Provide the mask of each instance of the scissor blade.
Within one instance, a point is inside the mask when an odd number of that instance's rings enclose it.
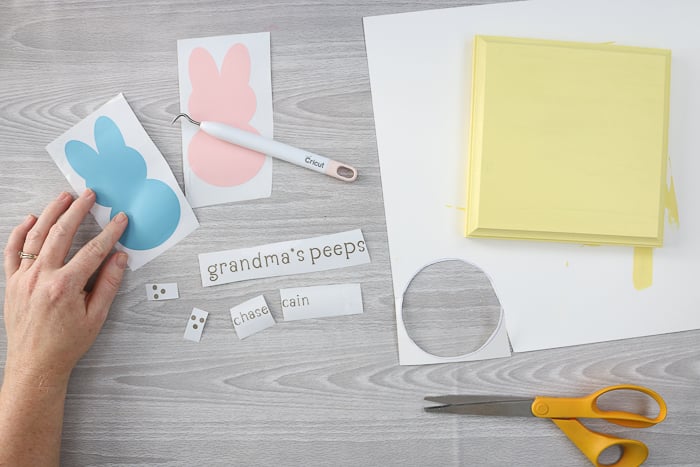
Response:
[[[442,396],[428,396],[424,397],[424,400],[437,403],[443,405],[452,405],[471,404],[489,402],[507,402],[528,400],[528,401],[532,402],[532,400],[516,396],[503,396],[481,395],[444,395]]]
[[[489,401],[461,404],[448,404],[430,407],[425,407],[424,410],[429,412],[450,413],[466,415],[499,416],[533,416],[531,410],[532,400],[524,400],[499,401]]]

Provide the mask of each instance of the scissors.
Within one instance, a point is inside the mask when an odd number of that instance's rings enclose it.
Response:
[[[586,396],[574,398],[536,396],[536,398],[451,395],[432,397],[424,397],[426,401],[434,402],[441,405],[424,408],[428,412],[449,413],[469,415],[500,416],[531,416],[548,419],[555,423],[595,466],[612,465],[617,467],[640,466],[648,457],[648,447],[640,441],[620,438],[592,431],[585,427],[577,418],[591,418],[602,419],[621,426],[636,428],[644,428],[653,426],[665,419],[667,411],[666,403],[658,393],[645,387],[633,385],[616,385],[607,387]],[[622,390],[637,391],[650,397],[659,405],[659,413],[654,419],[635,413],[623,411],[604,411],[599,408],[598,399],[604,394]],[[602,452],[613,446],[618,446],[621,451],[619,459],[613,464],[601,464],[598,460]]]

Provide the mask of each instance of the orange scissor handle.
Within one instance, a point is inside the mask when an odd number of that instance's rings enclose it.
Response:
[[[537,417],[555,419],[593,418],[603,419],[618,425],[635,428],[643,428],[652,426],[664,420],[667,413],[667,408],[664,400],[658,393],[645,387],[633,385],[617,385],[604,388],[589,395],[577,398],[544,397],[540,396],[536,397],[531,406],[532,413]],[[598,406],[598,398],[604,394],[620,390],[636,391],[648,395],[659,405],[659,413],[654,419],[640,414],[623,411],[603,411]]]
[[[552,420],[596,467],[608,466],[621,467],[638,467],[645,461],[648,455],[648,449],[646,445],[638,441],[619,438],[604,434],[591,431],[588,429],[576,419],[559,419],[553,418]],[[619,446],[621,450],[620,458],[613,464],[601,464],[598,460],[602,452],[613,446]]]

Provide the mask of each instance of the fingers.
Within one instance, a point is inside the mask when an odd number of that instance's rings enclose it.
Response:
[[[84,284],[88,282],[89,277],[93,274],[104,260],[121,236],[126,228],[128,223],[127,216],[121,211],[106,225],[102,232],[81,248],[71,260],[64,266],[70,274],[75,275],[76,280],[80,281]]]
[[[20,265],[19,251],[23,248],[27,234],[35,223],[37,219],[34,215],[29,215],[21,224],[14,228],[9,237],[4,253],[4,265],[6,278],[8,278],[16,272]]]
[[[111,256],[108,261],[104,264],[98,276],[93,288],[88,297],[87,306],[87,313],[96,319],[101,325],[104,321],[110,307],[119,288],[127,263],[127,253],[119,252]]]
[[[59,217],[66,211],[72,200],[72,196],[68,192],[63,192],[52,202],[47,206],[27,234],[23,245],[20,249],[28,253],[39,254],[50,228],[54,225]],[[30,259],[21,260],[20,268],[28,268],[35,261]]]
[[[71,247],[73,239],[80,225],[89,211],[95,203],[96,196],[92,190],[86,189],[81,196],[72,203],[68,209],[56,222],[50,229],[47,237],[42,247],[42,251],[40,261],[58,268],[64,266],[64,261]]]

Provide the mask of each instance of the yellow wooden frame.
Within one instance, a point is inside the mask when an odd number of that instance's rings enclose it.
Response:
[[[466,236],[530,239],[597,244],[618,244],[638,246],[662,246],[663,238],[666,179],[671,52],[667,50],[613,45],[487,36],[475,36],[474,45],[467,199]]]

